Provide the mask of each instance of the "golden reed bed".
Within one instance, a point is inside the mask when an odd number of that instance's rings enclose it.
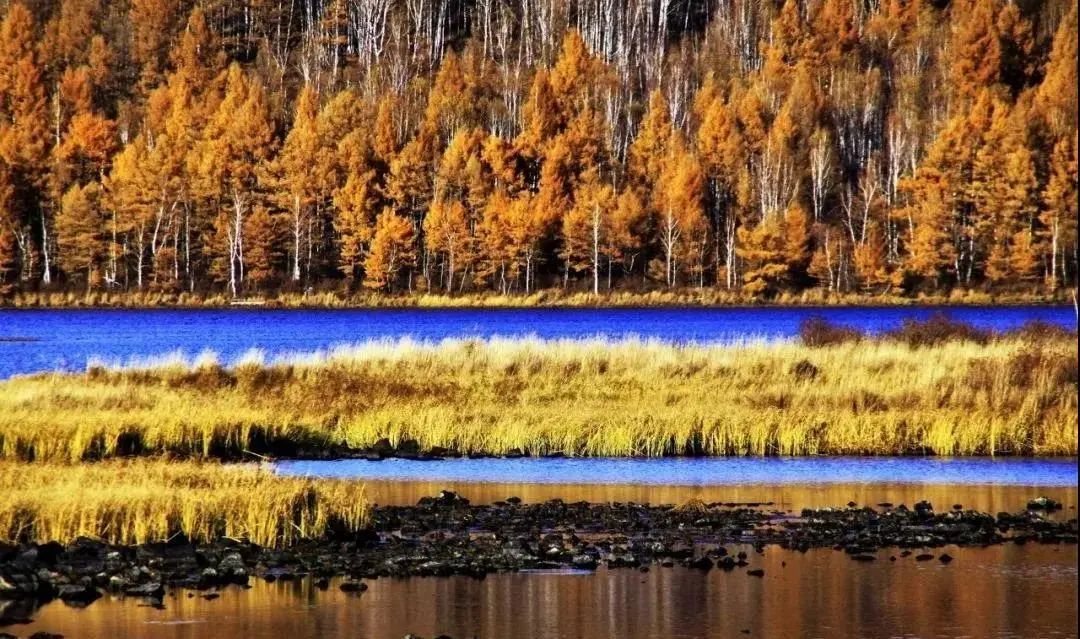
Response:
[[[273,454],[282,442],[312,448],[335,446],[365,448],[384,437],[395,443],[414,438],[423,449],[441,447],[468,453],[564,454],[578,456],[651,456],[688,453],[720,455],[907,454],[968,455],[995,454],[1075,455],[1077,451],[1077,349],[1074,335],[1026,336],[1019,334],[982,343],[955,340],[923,348],[895,341],[865,340],[813,348],[797,343],[750,343],[732,346],[681,346],[652,342],[498,340],[419,343],[408,341],[375,342],[287,362],[265,363],[256,355],[228,369],[207,356],[192,362],[165,359],[137,369],[92,368],[85,374],[48,374],[0,382],[0,458],[73,462],[125,453],[237,458],[249,451]]]
[[[287,546],[302,539],[322,537],[331,525],[349,532],[366,526],[369,512],[362,483],[282,477],[250,464],[239,465],[159,460],[132,460],[73,465],[0,461],[0,540],[71,541],[82,535],[124,544],[163,541],[181,532],[196,541],[210,541],[224,536],[273,547]]]

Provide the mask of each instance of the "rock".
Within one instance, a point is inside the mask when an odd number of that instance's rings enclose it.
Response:
[[[211,593],[206,593],[202,595],[203,600],[209,600],[207,601],[214,600],[221,597],[220,593],[214,592],[209,592]]]
[[[591,555],[585,554],[579,554],[572,557],[571,562],[574,568],[585,570],[594,570],[597,568],[598,564],[597,558]]]
[[[1049,512],[1059,510],[1062,508],[1062,504],[1054,499],[1045,496],[1041,496],[1029,501],[1027,505],[1027,510],[1036,510]]]
[[[159,582],[149,582],[139,585],[129,586],[123,589],[123,592],[126,596],[148,598],[160,598],[164,596],[165,592],[164,586]]]
[[[714,566],[714,562],[708,557],[703,556],[695,559],[691,559],[686,562],[685,566],[692,568],[705,571],[711,570]],[[730,557],[725,557],[724,559],[730,560]]]
[[[932,560],[934,557],[934,555],[927,553],[916,555],[915,560],[920,562],[925,561]]]
[[[30,635],[28,639],[63,639],[64,635],[60,634],[47,632],[43,631],[39,631],[34,633]]]
[[[763,577],[766,572],[762,569],[753,569],[749,570],[745,573],[749,576],[759,577]]]
[[[66,584],[58,587],[57,592],[57,596],[62,600],[69,603],[82,604],[89,604],[101,597],[101,595],[96,588],[89,586],[74,584]]]
[[[371,447],[371,451],[381,457],[386,457],[392,455],[395,449],[387,438],[381,438],[374,443]]]
[[[24,593],[24,590],[16,580],[0,573],[0,599],[16,599],[31,593]]]
[[[932,517],[934,513],[933,507],[931,503],[927,501],[920,501],[914,505],[914,510],[917,516],[924,518]]]
[[[953,561],[953,557],[952,557],[946,553],[944,553],[938,558],[941,563],[946,564],[951,563],[949,562]]]
[[[59,557],[65,550],[64,546],[56,542],[48,542],[44,544],[35,545],[36,555],[36,560],[47,565],[54,565]]]
[[[246,565],[241,555],[236,552],[232,552],[226,554],[221,560],[218,565],[218,570],[222,572],[231,572],[242,571],[246,573]]]
[[[343,592],[363,592],[367,590],[368,586],[362,582],[347,581],[339,584],[339,589]]]
[[[871,554],[861,553],[859,554],[855,554],[851,556],[852,560],[863,562],[871,562],[876,561],[876,556]]]

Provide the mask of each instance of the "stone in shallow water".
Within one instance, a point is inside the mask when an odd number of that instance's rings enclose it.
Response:
[[[1054,499],[1044,496],[1040,496],[1029,501],[1026,507],[1030,510],[1055,511],[1062,508],[1062,504]]]

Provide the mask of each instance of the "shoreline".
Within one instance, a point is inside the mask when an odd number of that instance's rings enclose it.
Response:
[[[779,308],[891,307],[1076,306],[1066,290],[1054,294],[996,293],[973,290],[958,290],[946,295],[912,295],[830,294],[815,288],[767,299],[717,289],[685,289],[642,291],[615,291],[594,295],[590,293],[546,289],[527,295],[484,293],[444,294],[434,293],[392,294],[344,294],[333,291],[304,294],[289,293],[232,298],[219,294],[170,293],[166,292],[84,293],[62,292],[22,293],[0,298],[0,310],[32,309],[39,310],[83,309],[92,310],[121,309],[142,310],[165,309],[264,309],[333,310],[421,309],[428,310],[465,309],[561,309],[592,308],[596,309],[693,308]]]

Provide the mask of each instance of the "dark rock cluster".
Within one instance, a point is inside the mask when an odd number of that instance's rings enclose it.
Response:
[[[477,578],[496,572],[544,569],[650,568],[680,565],[699,570],[746,568],[747,576],[762,577],[765,571],[752,565],[753,555],[772,545],[803,552],[812,548],[833,548],[858,561],[876,561],[882,548],[898,549],[890,560],[912,556],[917,561],[936,559],[946,565],[953,557],[930,551],[947,545],[980,546],[1010,542],[1077,543],[1077,519],[1049,518],[1051,499],[1034,499],[1026,511],[993,515],[956,507],[940,513],[925,501],[913,505],[808,509],[798,513],[774,509],[773,505],[691,502],[678,507],[625,503],[600,504],[554,500],[526,505],[516,498],[479,506],[447,490],[436,497],[423,498],[416,506],[375,506],[370,528],[358,534],[335,533],[282,550],[229,540],[197,545],[180,535],[167,542],[117,547],[86,538],[67,544],[0,544],[0,626],[25,620],[40,602],[59,599],[76,606],[90,604],[107,591],[161,605],[167,587],[202,590],[209,599],[224,585],[246,586],[252,577],[273,581],[311,576],[318,587],[329,588],[331,577],[344,577],[338,588],[359,595],[368,588],[362,580],[389,577],[466,575]]]

